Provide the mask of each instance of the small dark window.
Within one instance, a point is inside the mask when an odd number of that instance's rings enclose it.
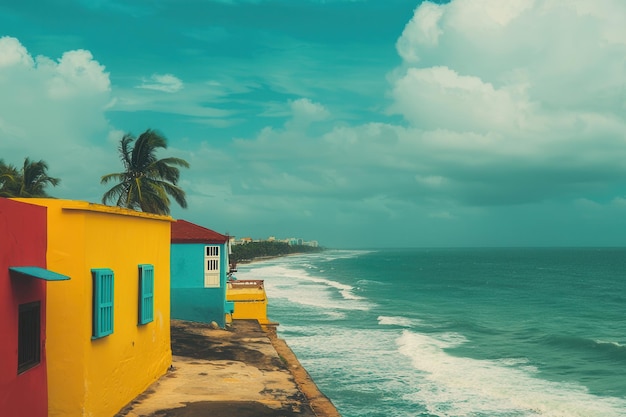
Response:
[[[23,304],[19,306],[18,331],[18,374],[22,373],[40,363],[40,348],[41,350],[40,329],[41,322],[40,315],[40,302],[32,302],[34,303]]]

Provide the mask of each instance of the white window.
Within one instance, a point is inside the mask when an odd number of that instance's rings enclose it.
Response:
[[[204,263],[204,287],[210,288],[216,288],[220,287],[220,246],[205,246]]]

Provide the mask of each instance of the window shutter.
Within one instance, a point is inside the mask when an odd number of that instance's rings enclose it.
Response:
[[[113,333],[114,315],[114,274],[112,270],[104,268],[105,269],[92,269],[93,287],[93,326],[92,339],[100,338]]]
[[[143,264],[145,265],[139,265],[139,289],[138,324],[146,324],[154,320],[154,269],[153,265]]]

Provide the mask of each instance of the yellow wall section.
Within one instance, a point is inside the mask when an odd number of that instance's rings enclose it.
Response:
[[[227,290],[226,297],[227,301],[234,301],[234,311],[232,315],[232,319],[256,319],[261,324],[268,324],[270,323],[267,317],[267,298],[265,290],[262,288],[228,288]]]
[[[112,416],[164,374],[171,363],[170,330],[170,217],[154,215],[77,201],[46,199],[27,199],[28,203],[48,206],[48,268],[71,277],[63,288],[48,285],[47,322],[47,344],[49,403],[49,416]],[[92,268],[111,268],[114,272],[114,333],[92,341]],[[138,325],[138,264],[154,264],[154,321],[145,325]]]

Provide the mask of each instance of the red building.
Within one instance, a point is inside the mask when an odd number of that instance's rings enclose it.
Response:
[[[0,197],[0,410],[2,415],[17,417],[46,417],[48,411],[45,343],[46,329],[46,281],[66,280],[68,277],[46,270],[46,253],[47,241],[46,208],[14,201]]]

